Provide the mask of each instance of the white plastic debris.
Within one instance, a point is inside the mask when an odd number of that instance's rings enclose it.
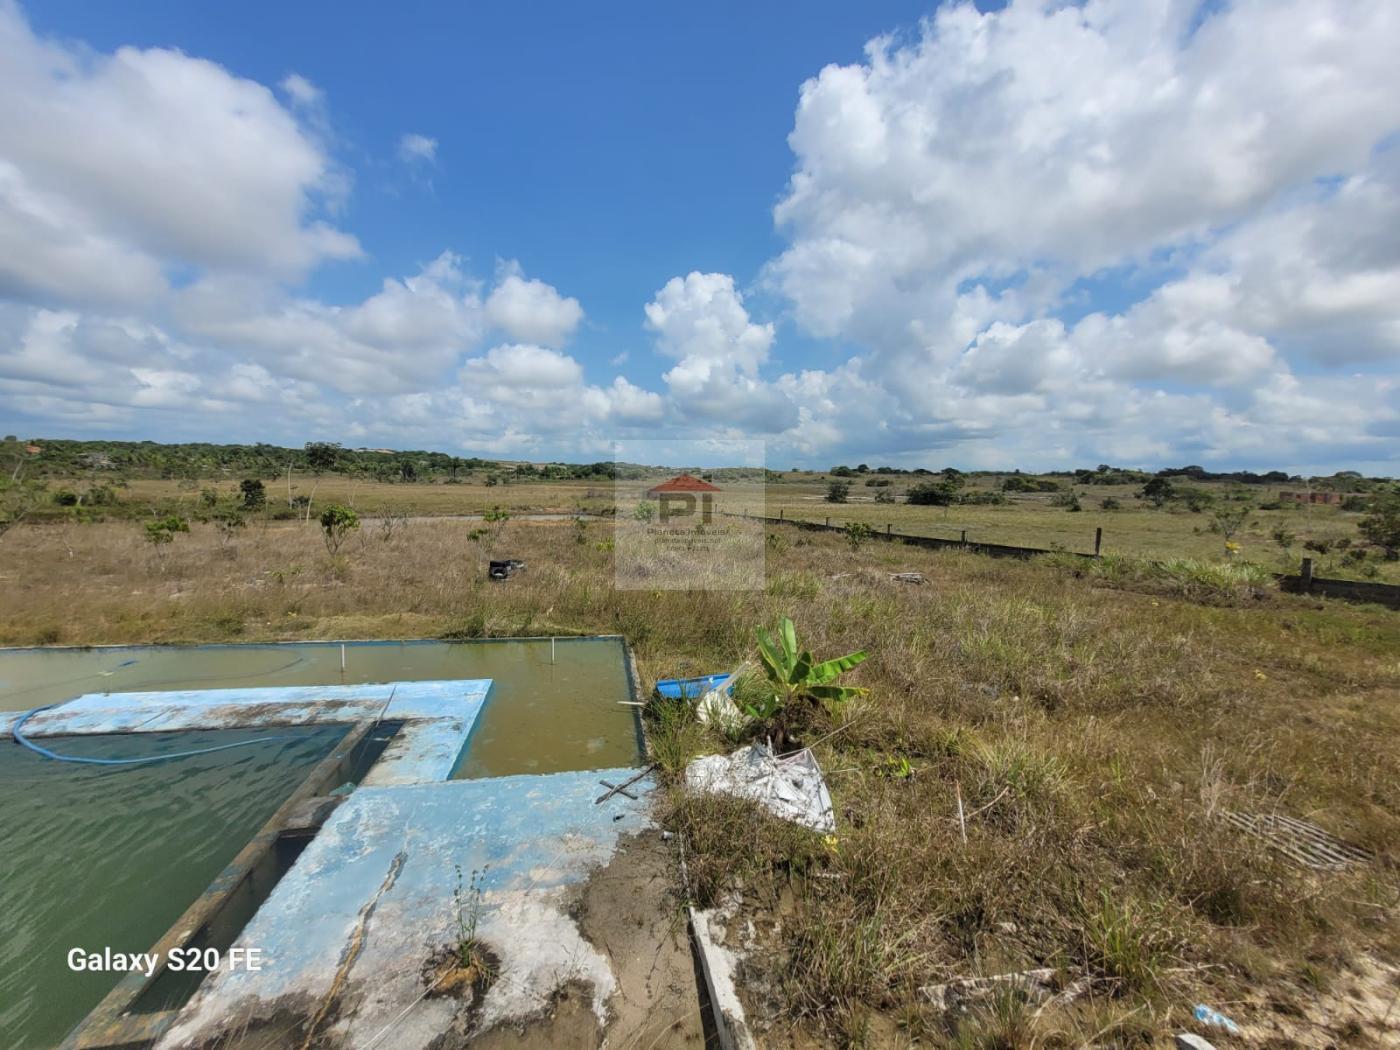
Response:
[[[733,697],[734,684],[749,667],[746,661],[725,679],[704,694],[697,703],[696,713],[701,724],[714,727],[725,733],[735,733],[751,722],[751,717],[739,707]]]
[[[1088,993],[1092,987],[1092,979],[1081,976],[1057,989],[1058,971],[1052,968],[1040,968],[1031,970],[981,977],[959,978],[943,984],[923,987],[918,990],[939,1012],[964,1008],[991,999],[1000,990],[1013,989],[1025,995],[1028,1001],[1039,1002],[1046,1001],[1048,1005],[1064,1005]]]
[[[1214,1046],[1209,1041],[1198,1035],[1191,1033],[1180,1033],[1175,1036],[1175,1045],[1178,1050],[1215,1050]]]
[[[686,781],[689,788],[698,792],[725,794],[754,800],[777,816],[825,834],[835,833],[835,822],[831,799],[819,766],[809,749],[777,759],[766,745],[757,744],[728,755],[707,756],[693,760],[686,768]]]

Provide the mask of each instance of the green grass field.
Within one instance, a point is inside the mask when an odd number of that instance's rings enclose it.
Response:
[[[1154,559],[1189,558],[1225,561],[1224,538],[1212,529],[1212,509],[1194,513],[1178,502],[1159,509],[1136,497],[1137,486],[1074,486],[1082,509],[1076,513],[1052,504],[1051,494],[1010,494],[1005,505],[914,506],[903,501],[908,488],[920,479],[901,475],[884,490],[865,486],[862,478],[852,479],[847,503],[826,502],[828,479],[820,474],[790,473],[770,483],[725,485],[720,508],[839,525],[859,521],[882,531],[982,542],[1086,553],[1093,551],[1096,527],[1103,530],[1102,553]],[[285,478],[266,481],[267,514],[289,514],[289,496],[313,496],[316,506],[344,502],[366,517],[390,513],[427,517],[477,514],[499,507],[513,514],[611,514],[616,504],[627,510],[654,481],[537,481],[487,485],[483,475],[465,474],[462,483],[388,483],[331,475],[319,479],[296,475],[289,489]],[[1357,524],[1362,514],[1323,505],[1257,509],[1278,497],[1278,487],[1195,484],[1225,506],[1228,495],[1244,493],[1255,508],[1233,539],[1240,549],[1231,557],[1281,572],[1297,573],[1302,557],[1312,557],[1316,575],[1400,584],[1400,561],[1386,561],[1373,553],[1359,561],[1354,549],[1307,550],[1307,541],[1346,541],[1359,549]],[[229,502],[237,499],[238,481],[229,479],[194,482],[136,479],[117,489],[118,506],[98,508],[105,517],[143,518],[154,512],[198,513],[203,491],[212,489]],[[34,517],[40,521],[64,520],[65,509],[46,503]],[[84,491],[85,481],[51,481],[50,489]],[[995,479],[977,479],[967,492],[992,491]],[[897,502],[876,503],[875,492],[889,492]],[[1273,534],[1281,528],[1292,537],[1285,548]],[[1105,499],[1117,500],[1120,509],[1103,509]]]

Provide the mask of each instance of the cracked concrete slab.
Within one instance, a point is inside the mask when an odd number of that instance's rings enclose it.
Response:
[[[595,805],[599,779],[624,778],[632,771],[621,769],[359,789],[337,810],[246,927],[236,944],[262,949],[264,964],[260,971],[217,972],[208,979],[158,1045],[159,1050],[193,1050],[214,1045],[231,1028],[250,1032],[276,1025],[309,1045],[361,1050],[387,1047],[426,1050],[444,1035],[525,1023],[548,1010],[563,988],[583,988],[600,1031],[617,985],[607,957],[583,937],[569,907],[575,893],[617,850],[619,838],[650,826],[648,801],[619,798]],[[498,973],[484,996],[436,996],[423,964],[459,940],[473,873],[482,889],[475,934],[499,962]]]

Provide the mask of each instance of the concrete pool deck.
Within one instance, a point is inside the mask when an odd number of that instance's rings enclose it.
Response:
[[[348,1050],[384,1047],[423,1050],[444,1037],[464,1039],[503,1025],[524,1025],[542,1015],[565,986],[583,987],[599,1033],[605,1029],[618,984],[607,954],[585,939],[569,910],[574,891],[612,859],[621,837],[650,827],[649,805],[619,796],[597,805],[598,779],[626,778],[628,769],[359,789],[338,809],[239,937],[237,945],[262,950],[264,965],[260,972],[232,971],[211,975],[158,1045],[159,1050],[192,1050],[215,1045],[229,1031],[246,1031],[251,1041],[288,1034]],[[437,995],[430,961],[450,955],[460,937],[460,908],[476,911],[476,935],[498,959],[497,977],[483,993],[471,987]],[[482,888],[479,907],[469,900],[473,876]]]

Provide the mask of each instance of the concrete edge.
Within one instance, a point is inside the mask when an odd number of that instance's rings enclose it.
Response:
[[[689,920],[694,944],[700,959],[702,972],[711,1005],[711,1014],[722,1050],[757,1050],[757,1045],[747,1023],[746,1016],[735,985],[735,956],[716,942],[711,929],[711,918],[717,913],[713,910],[700,910],[688,905]]]

